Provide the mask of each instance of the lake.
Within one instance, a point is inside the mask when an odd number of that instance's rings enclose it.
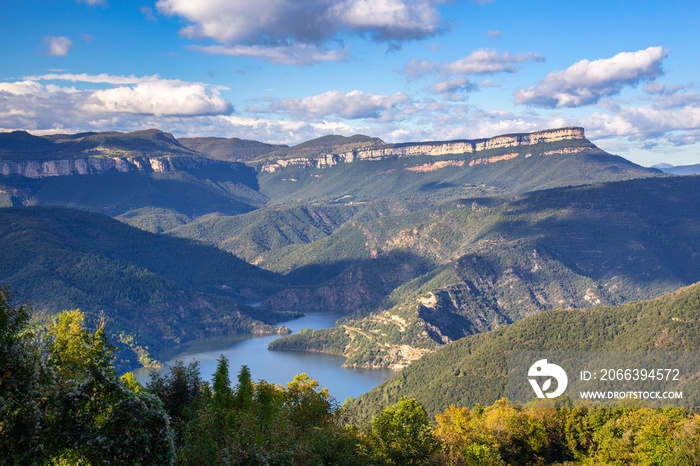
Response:
[[[254,380],[262,379],[272,383],[285,385],[298,374],[305,373],[318,381],[321,387],[328,388],[330,395],[340,402],[351,396],[357,397],[370,390],[397,372],[389,370],[349,369],[341,367],[346,358],[319,353],[282,351],[268,351],[267,347],[270,342],[281,337],[277,335],[258,336],[254,335],[237,335],[229,337],[220,337],[197,340],[184,345],[185,349],[171,359],[165,362],[165,367],[160,371],[165,371],[178,360],[182,360],[186,365],[194,359],[200,362],[200,371],[202,378],[211,382],[212,376],[216,369],[217,360],[222,353],[229,361],[229,369],[232,385],[235,386],[237,375],[242,365],[247,365]],[[305,317],[278,324],[287,326],[295,333],[304,328],[320,329],[332,327],[340,315],[327,313],[309,313]],[[143,384],[148,382],[151,369],[142,369],[133,370],[137,380]]]

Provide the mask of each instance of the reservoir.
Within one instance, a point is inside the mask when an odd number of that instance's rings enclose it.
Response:
[[[216,337],[189,342],[183,351],[164,363],[165,367],[159,371],[166,371],[178,360],[182,360],[187,366],[193,359],[200,362],[200,376],[211,383],[212,376],[216,369],[217,360],[222,353],[229,361],[229,370],[232,386],[235,387],[237,375],[242,365],[247,365],[254,380],[265,380],[271,383],[286,385],[298,374],[305,373],[319,382],[321,388],[328,388],[330,395],[340,403],[348,397],[357,397],[377,386],[397,372],[386,369],[346,369],[341,367],[346,358],[318,353],[289,351],[268,351],[267,346],[280,335],[236,335],[229,337]],[[340,315],[327,313],[309,313],[305,317],[278,324],[287,326],[295,333],[304,328],[320,329],[332,327]],[[154,370],[142,368],[133,371],[138,381],[145,385],[149,380],[149,374]]]

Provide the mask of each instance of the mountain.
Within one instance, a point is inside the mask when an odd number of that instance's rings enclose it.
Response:
[[[170,134],[156,130],[147,130],[128,133],[109,132],[68,135],[33,136],[25,132],[0,133],[0,176],[0,202],[0,206],[49,205],[62,205],[101,212],[153,232],[161,232],[189,222],[194,218],[215,212],[230,215],[252,211],[267,203],[267,198],[260,193],[255,170],[241,163],[213,160],[183,146]]]
[[[386,406],[396,403],[401,397],[415,398],[433,415],[444,410],[450,405],[471,407],[476,404],[489,405],[506,395],[507,352],[517,351],[700,351],[700,284],[696,284],[652,300],[633,302],[617,306],[588,309],[551,310],[532,316],[490,332],[472,336],[456,341],[412,364],[376,388],[346,405],[361,418],[368,418]],[[698,373],[684,384],[684,395],[698,395]]]
[[[256,167],[271,162],[302,157],[315,157],[329,153],[341,153],[362,148],[381,146],[386,144],[380,139],[362,135],[356,135],[348,137],[337,135],[328,135],[301,143],[293,146],[268,144],[256,141],[233,138],[229,139],[208,137],[192,138],[182,138],[178,140],[183,146],[199,152],[208,157],[221,160],[244,162]]]
[[[17,162],[30,160],[34,161],[61,160],[76,158],[99,157],[195,157],[199,154],[181,145],[171,134],[155,129],[150,129],[130,133],[112,132],[104,132],[98,133],[90,132],[71,135],[59,134],[49,135],[41,137],[32,135],[24,131],[16,131],[9,133],[0,133],[0,160]]]
[[[265,260],[266,256],[289,246],[312,243],[328,236],[343,226],[354,221],[366,221],[377,218],[397,215],[423,209],[430,204],[429,202],[391,199],[382,199],[366,203],[313,204],[264,207],[251,212],[233,216],[229,215],[213,214],[200,217],[188,223],[163,232],[169,235],[200,240],[235,254],[251,263],[262,264],[271,269],[275,269],[274,262]],[[287,267],[278,271],[289,271]]]
[[[245,164],[209,158],[160,131],[88,133],[39,137],[13,132],[0,138],[6,144],[0,167],[0,204],[7,206],[61,205],[103,213],[145,230],[205,241],[274,272],[278,288],[263,298],[263,308],[296,311],[320,308],[351,314],[327,350],[335,353],[342,342],[350,353],[349,365],[400,365],[464,335],[485,331],[551,307],[609,304],[656,295],[689,283],[694,274],[679,269],[696,266],[692,258],[663,262],[660,257],[672,250],[669,241],[695,248],[682,224],[677,233],[656,230],[655,221],[666,222],[637,213],[645,185],[656,191],[667,176],[603,152],[585,138],[583,128],[562,128],[532,133],[504,135],[488,139],[389,144],[367,136],[326,136],[291,147],[271,147],[249,141],[197,140],[198,149],[214,151],[248,147],[255,158]],[[523,193],[530,190],[621,180],[633,178],[659,178],[623,186],[630,191],[632,206],[620,202],[628,193],[614,191],[546,191],[537,196]],[[604,235],[628,255],[640,250],[645,263],[634,266],[614,249],[596,246]],[[577,228],[596,229],[604,228],[590,244],[580,238]],[[642,266],[655,267],[650,287],[643,286]],[[586,218],[585,224],[563,221],[575,210]],[[588,206],[579,205],[576,197],[596,193]],[[597,251],[611,255],[597,269]],[[612,212],[608,210],[607,194],[614,197]],[[369,334],[368,345],[354,335]],[[154,272],[174,281],[167,270]],[[549,210],[542,210],[539,202],[552,204]],[[613,265],[625,273],[610,274]],[[671,189],[678,199],[688,197]],[[643,201],[654,206],[655,197]]]
[[[339,321],[337,327],[284,337],[272,343],[269,349],[320,351],[347,356],[347,366],[401,368],[453,340],[503,326],[537,313],[559,307],[569,308],[619,304],[631,300],[652,298],[700,280],[700,202],[695,194],[700,190],[699,177],[671,177],[608,183],[585,187],[555,189],[518,195],[461,200],[406,214],[347,223],[327,237],[310,244],[295,245],[262,254],[259,264],[272,266],[276,271],[291,270],[286,276],[349,275],[359,276],[364,267],[375,272],[354,284],[365,299],[356,304],[357,313]],[[286,303],[293,303],[295,290],[286,290],[274,298],[284,297]],[[393,289],[396,275],[403,277]]]
[[[667,164],[660,164],[651,168],[657,168],[661,170],[666,173],[677,175],[696,175],[700,174],[700,164],[680,166],[675,166]]]
[[[33,303],[38,317],[46,317],[66,309],[81,308],[93,322],[105,316],[118,346],[125,346],[120,354],[124,366],[133,366],[138,362],[148,364],[183,342],[200,337],[238,333],[276,333],[286,331],[271,325],[294,316],[260,307],[253,308],[238,303],[259,301],[281,289],[283,280],[274,274],[257,268],[223,251],[187,240],[150,233],[124,224],[104,215],[59,207],[0,208],[0,282],[11,287],[23,298]]]
[[[345,152],[323,152],[319,155],[277,159],[259,167],[260,191],[270,199],[272,204],[305,203],[309,202],[362,201],[388,197],[429,199],[482,196],[506,192],[522,192],[534,190],[637,178],[663,176],[662,171],[645,168],[600,150],[586,139],[582,128],[563,128],[533,133],[498,136],[490,139],[416,143],[388,144],[371,143],[370,147],[358,148]]]
[[[258,160],[266,155],[281,149],[289,147],[285,145],[277,145],[269,144],[257,141],[234,138],[229,139],[213,137],[196,137],[194,138],[179,138],[178,142],[189,149],[193,150],[213,159],[235,162],[248,162]]]

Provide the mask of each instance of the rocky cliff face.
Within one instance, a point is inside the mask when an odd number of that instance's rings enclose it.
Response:
[[[221,163],[204,158],[190,157],[163,157],[159,158],[137,157],[115,157],[113,158],[88,158],[45,161],[31,161],[17,162],[0,160],[0,175],[8,176],[15,175],[31,178],[39,178],[57,176],[98,174],[111,170],[116,170],[120,172],[129,172],[133,171],[146,172],[167,172],[172,170],[197,168],[212,163]]]
[[[267,164],[261,167],[262,172],[274,172],[287,166],[298,165],[321,168],[335,165],[340,162],[349,163],[358,160],[378,160],[389,157],[406,157],[422,155],[428,155],[435,156],[451,154],[469,154],[497,148],[524,146],[566,140],[578,140],[585,139],[584,129],[579,127],[570,127],[530,133],[503,135],[488,139],[470,140],[459,140],[443,142],[411,143],[388,145],[380,148],[362,149],[340,154],[330,154],[319,157],[286,159]]]

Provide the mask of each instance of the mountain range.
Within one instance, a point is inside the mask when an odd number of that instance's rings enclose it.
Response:
[[[651,298],[697,281],[698,181],[648,169],[601,150],[585,138],[583,128],[562,128],[531,133],[504,135],[486,139],[389,144],[368,136],[327,136],[290,147],[238,139],[174,137],[158,130],[37,136],[24,132],[0,133],[0,197],[5,263],[0,279],[35,304],[39,316],[50,316],[62,308],[81,307],[95,320],[105,315],[133,349],[123,364],[150,363],[187,340],[206,335],[245,332],[286,332],[273,325],[310,308],[347,314],[333,329],[278,339],[274,349],[300,349],[344,354],[352,366],[399,368],[466,336],[487,332],[549,309],[619,304],[632,299]]]
[[[677,175],[696,175],[700,174],[700,164],[677,166],[666,164],[659,164],[652,167],[660,170],[666,173]]]

